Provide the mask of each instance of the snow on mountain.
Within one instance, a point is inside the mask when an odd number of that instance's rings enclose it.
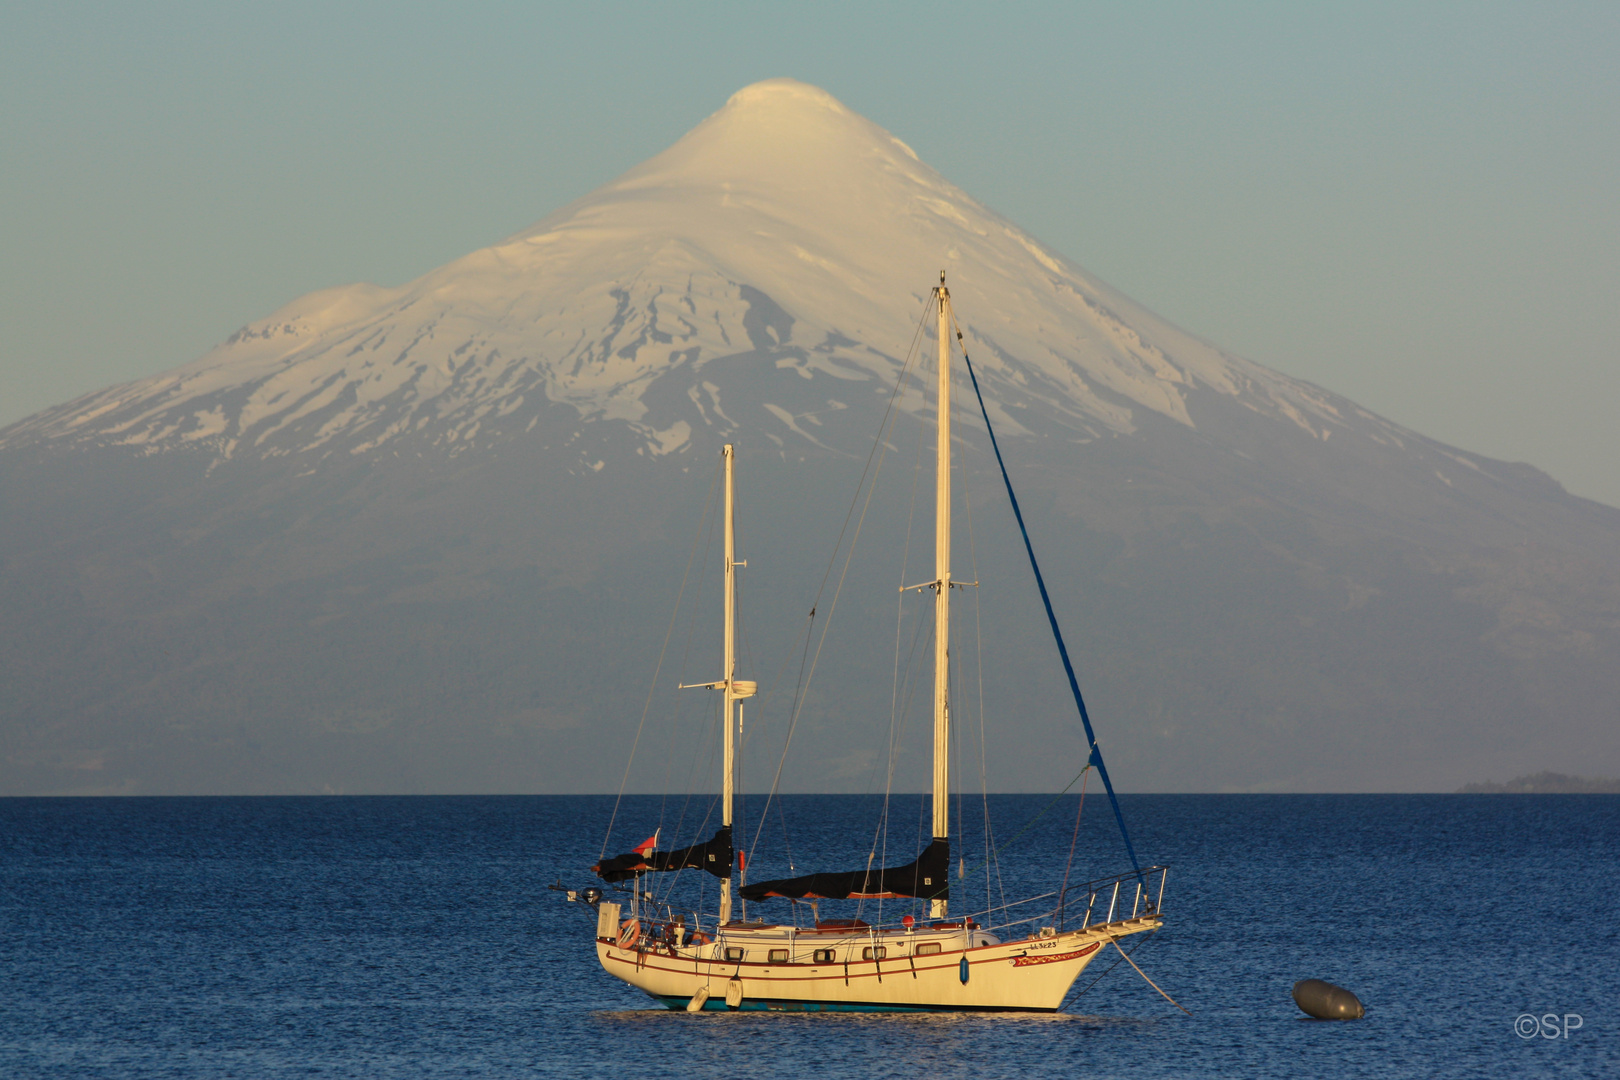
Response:
[[[0,448],[45,440],[133,447],[147,453],[200,445],[221,459],[332,450],[365,455],[412,433],[453,449],[476,444],[491,423],[546,401],[571,405],[582,420],[617,419],[636,425],[648,454],[664,455],[684,445],[694,424],[725,427],[721,412],[701,406],[721,391],[704,372],[715,360],[767,345],[778,349],[774,364],[850,392],[853,383],[890,386],[937,269],[947,270],[967,336],[1009,434],[1035,414],[1083,437],[1135,431],[1141,410],[1196,427],[1188,397],[1202,387],[1322,438],[1351,425],[1378,441],[1400,440],[1400,430],[1304,384],[1223,353],[1136,306],[949,183],[899,140],[813,86],[778,78],[748,86],[666,151],[518,234],[394,289],[361,284],[315,292],[246,327],[202,358],[166,373],[92,394],[29,419],[0,434]],[[646,388],[671,372],[684,372],[695,407],[689,417],[661,428],[647,424]],[[784,439],[816,440],[782,406],[756,399],[746,420]]]
[[[746,88],[662,154],[523,231],[394,289],[358,284],[305,295],[182,368],[79,398],[0,432],[0,793],[612,790],[642,710],[708,712],[695,695],[645,691],[722,437],[741,449],[750,676],[797,671],[792,659],[882,412],[942,267],[998,426],[1117,779],[1159,791],[1449,789],[1471,776],[1619,768],[1620,512],[1571,497],[1540,472],[1440,445],[1323,390],[1224,353],[1132,303],[951,185],[895,138],[812,86],[775,79]],[[975,566],[972,628],[981,634],[1000,790],[1056,790],[1083,752],[1010,514],[964,391],[958,550]],[[790,788],[862,791],[894,690],[895,604],[917,466],[892,465],[873,504],[815,688],[806,697]],[[704,616],[684,632],[682,683],[713,677]],[[893,438],[931,440],[928,395],[911,385]],[[673,790],[663,769],[633,778],[643,789]],[[762,692],[754,738],[772,720]]]

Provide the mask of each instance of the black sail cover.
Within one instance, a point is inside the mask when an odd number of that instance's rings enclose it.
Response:
[[[590,869],[609,883],[630,879],[639,873],[673,871],[689,868],[704,870],[720,878],[730,877],[733,858],[733,848],[730,826],[724,826],[707,842],[668,852],[653,850],[644,855],[635,851],[604,860]]]
[[[903,866],[885,869],[869,869],[837,873],[824,873],[751,883],[739,889],[739,894],[745,899],[756,902],[771,897],[823,899],[880,899],[910,897],[949,899],[949,840],[935,838],[916,860]]]

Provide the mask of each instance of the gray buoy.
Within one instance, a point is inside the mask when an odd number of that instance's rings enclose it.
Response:
[[[1365,1008],[1355,994],[1348,990],[1318,979],[1311,979],[1296,982],[1292,991],[1293,999],[1301,1010],[1311,1017],[1325,1020],[1358,1019],[1365,1015]]]

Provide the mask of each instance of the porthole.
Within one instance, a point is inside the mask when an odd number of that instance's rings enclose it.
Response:
[[[868,946],[863,948],[862,955],[862,960],[880,960],[885,958],[887,951],[886,947],[878,946]]]
[[[746,954],[744,949],[736,947],[726,947],[724,959],[728,962],[743,962],[745,958]]]
[[[919,956],[938,955],[941,951],[941,944],[937,942],[919,944],[915,950],[915,955]]]
[[[817,964],[831,964],[835,963],[835,951],[832,949],[820,949],[813,952],[813,962]]]
[[[785,964],[789,962],[789,950],[785,949],[770,949],[768,955],[768,959],[771,964]]]

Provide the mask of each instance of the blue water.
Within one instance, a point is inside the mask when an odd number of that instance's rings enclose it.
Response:
[[[599,1076],[627,1069],[644,1076],[1034,1076],[1253,1077],[1620,1076],[1620,796],[1136,796],[1123,799],[1139,853],[1173,865],[1165,900],[1168,925],[1135,955],[1145,972],[1194,1015],[1186,1017],[1122,964],[1055,1015],[688,1014],[668,1011],[600,970],[593,953],[594,914],[544,885],[587,885],[613,800],[561,797],[0,800],[0,1077]],[[770,815],[751,877],[786,872],[784,833],[798,869],[836,868],[867,847],[878,804],[870,798],[801,796]],[[1066,797],[1010,846],[991,894],[1050,889],[1062,875],[1074,828],[1075,799]],[[695,834],[708,807],[642,796],[620,808],[616,851],[653,832]],[[1320,976],[1356,991],[1369,1010],[1361,1022],[1304,1020],[1288,996],[1294,980]],[[1075,851],[1074,878],[1120,870],[1122,855],[1103,800],[1089,798]],[[1009,841],[1048,798],[1004,795],[989,800],[996,834]],[[911,845],[922,804],[911,796],[891,812],[890,851]],[[984,874],[972,854],[953,907],[983,905]],[[1514,1021],[1524,1013],[1558,1018],[1521,1039]],[[958,816],[982,835],[982,820],[969,799]],[[1107,970],[1099,960],[1076,987]]]

